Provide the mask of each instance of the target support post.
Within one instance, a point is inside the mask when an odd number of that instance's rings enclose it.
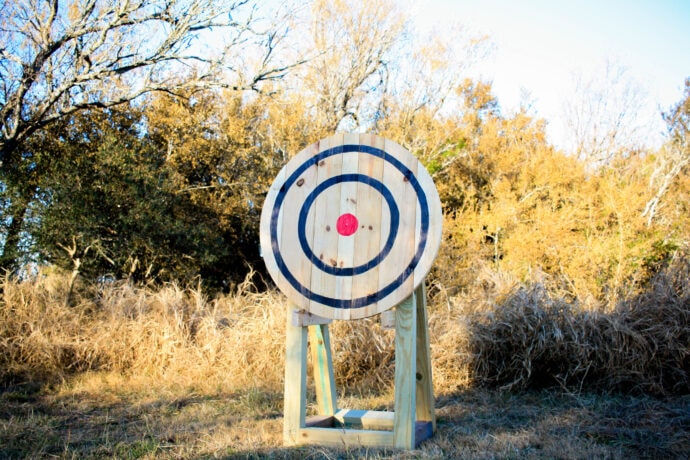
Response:
[[[395,308],[395,385],[394,412],[337,408],[337,404],[327,324],[304,325],[295,323],[295,306],[291,307],[287,327],[284,409],[284,444],[289,445],[318,444],[337,445],[347,445],[412,449],[424,440],[432,436],[436,429],[427,325],[425,294],[423,285],[414,290],[413,294]],[[318,414],[306,417],[307,400],[306,394],[308,341],[311,348]]]

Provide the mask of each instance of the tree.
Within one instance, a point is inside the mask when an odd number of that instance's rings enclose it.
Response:
[[[578,76],[573,98],[565,107],[566,124],[573,142],[570,147],[577,158],[594,167],[609,164],[618,156],[640,148],[644,138],[648,133],[645,129],[645,122],[640,115],[646,97],[643,91],[629,76],[626,69],[607,61],[602,74],[589,79]]]
[[[106,110],[156,91],[175,93],[218,85],[238,90],[257,89],[261,83],[279,78],[291,67],[277,61],[277,52],[286,33],[286,26],[260,28],[254,0],[0,0],[0,143],[0,180],[4,188],[3,226],[5,239],[0,268],[13,269],[17,267],[16,249],[30,204],[36,199],[38,176],[45,163],[57,160],[46,152],[60,155],[61,149],[44,150],[40,160],[34,150],[38,144],[29,142],[33,135],[59,121],[89,110]],[[239,53],[251,53],[255,59],[238,59]],[[248,69],[245,62],[257,64]]]
[[[238,89],[256,88],[261,81],[277,78],[286,70],[286,66],[272,66],[273,55],[281,35],[274,29],[260,34],[253,29],[256,20],[249,0],[226,1],[208,0],[67,0],[5,0],[0,15],[0,43],[4,44],[0,54],[0,157],[3,168],[12,163],[16,148],[37,130],[63,117],[88,108],[113,107],[153,91],[175,92],[183,88],[197,88],[217,84]],[[258,61],[263,64],[251,76],[244,74],[241,80],[228,81],[227,71],[237,70],[237,63],[225,61],[238,47],[260,46],[264,56]],[[224,41],[215,56],[197,46],[201,38]],[[173,68],[191,74],[189,79],[173,78]]]
[[[225,281],[242,279],[247,267],[229,266],[226,259],[242,250],[237,242],[228,238],[216,209],[192,200],[182,192],[186,184],[173,165],[167,162],[167,152],[151,139],[138,133],[137,126],[142,122],[143,112],[131,107],[124,110],[84,112],[54,124],[32,137],[31,142],[42,140],[35,150],[40,154],[47,153],[57,159],[40,175],[39,192],[31,210],[41,218],[30,220],[28,228],[34,242],[32,249],[41,260],[72,272],[74,280],[78,274],[91,281],[106,276],[138,282],[192,281],[201,275],[208,286],[219,287]]]
[[[241,280],[251,267],[261,274],[264,265],[259,254],[259,221],[261,205],[270,184],[291,153],[295,153],[326,135],[316,128],[303,102],[273,88],[265,93],[248,96],[232,91],[209,91],[197,94],[192,98],[173,97],[163,94],[155,97],[145,111],[148,129],[147,137],[165,157],[164,166],[175,175],[176,196],[203,210],[205,215],[195,219],[212,221],[225,247],[221,250],[216,250],[217,258],[213,267],[207,265],[202,273],[205,283]]]
[[[453,141],[464,124],[457,119],[464,113],[473,112],[473,107],[467,107],[463,91],[458,89],[472,84],[467,78],[468,70],[491,51],[491,44],[486,36],[472,36],[461,24],[449,29],[444,28],[425,35],[417,35],[412,46],[405,49],[389,71],[391,75],[383,102],[383,116],[376,119],[375,128],[384,136],[394,139],[413,153],[435,174],[453,148]]]
[[[445,148],[429,159],[427,167],[436,181],[444,208],[448,211],[455,212],[463,208],[469,208],[477,211],[491,198],[491,177],[495,170],[495,158],[492,154],[498,147],[497,140],[502,139],[498,134],[504,121],[500,114],[498,101],[492,93],[490,84],[485,82],[476,82],[466,78],[454,91],[462,100],[459,118],[455,121],[460,127],[453,137],[449,139]]]
[[[349,0],[317,0],[312,3],[311,42],[311,53],[314,57],[307,66],[307,74],[303,77],[302,90],[314,99],[314,106],[317,112],[316,120],[327,132],[332,133],[337,130],[354,131],[370,125],[379,110],[388,75],[388,66],[393,58],[392,50],[401,42],[405,26],[405,18],[393,0],[376,0],[364,2]]]

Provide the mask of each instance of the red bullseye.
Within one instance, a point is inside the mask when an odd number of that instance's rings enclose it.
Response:
[[[349,236],[355,233],[358,227],[358,219],[353,214],[347,213],[341,215],[338,219],[336,224],[336,228],[339,234],[343,236]]]

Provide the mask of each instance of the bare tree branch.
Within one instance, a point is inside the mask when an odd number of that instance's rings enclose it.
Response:
[[[391,51],[399,42],[405,29],[405,16],[392,0],[330,2],[320,0],[312,4],[312,53],[316,57],[311,61],[304,79],[304,85],[311,89],[315,107],[323,119],[326,131],[332,132],[338,129],[353,131],[358,129],[363,112],[377,107],[386,82],[386,63],[392,58]]]
[[[184,90],[217,86],[239,90],[258,90],[261,82],[281,78],[295,63],[278,62],[276,52],[286,32],[285,26],[259,29],[255,0],[51,0],[17,0],[3,5],[0,15],[0,143],[0,170],[5,169],[17,148],[36,130],[77,111],[92,108],[105,108],[128,102],[153,91],[178,92]],[[259,56],[259,69],[237,71],[237,65],[244,52]]]
[[[690,77],[685,82],[684,99],[677,104],[668,112],[663,115],[668,127],[669,139],[656,155],[654,170],[650,178],[649,187],[654,193],[652,197],[646,204],[642,216],[647,218],[647,226],[651,225],[661,207],[661,201],[675,180],[690,163]]]
[[[606,62],[603,70],[600,75],[587,79],[581,76],[577,78],[574,96],[564,107],[568,127],[573,139],[572,151],[580,160],[587,162],[592,168],[608,164],[619,154],[631,151],[641,146],[645,130],[643,121],[640,116],[640,108],[644,106],[646,95],[642,88],[628,76],[628,70],[612,62]]]

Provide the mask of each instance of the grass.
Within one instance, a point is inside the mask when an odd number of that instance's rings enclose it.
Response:
[[[555,389],[535,391],[511,392],[470,389],[437,397],[438,430],[433,437],[412,451],[344,446],[336,448],[313,446],[287,448],[282,446],[282,394],[254,388],[228,393],[201,393],[191,388],[174,387],[100,373],[90,373],[51,388],[14,387],[0,394],[0,458],[244,458],[422,458],[686,458],[690,450],[690,396],[678,396],[661,399],[643,396],[592,393],[570,394]],[[349,404],[379,404],[387,395],[350,397]]]
[[[502,272],[478,273],[476,285],[454,293],[435,284],[430,288],[429,323],[438,430],[432,439],[410,452],[352,446],[284,448],[282,444],[282,404],[286,300],[276,291],[258,292],[247,283],[232,293],[209,300],[198,287],[185,288],[172,284],[153,289],[122,283],[77,286],[70,296],[68,278],[55,273],[19,282],[6,277],[0,284],[0,458],[626,458],[689,458],[690,448],[690,261],[681,255],[652,279],[646,290],[611,306],[585,307],[538,284],[519,283]],[[339,406],[357,409],[391,409],[394,366],[394,331],[382,329],[375,317],[357,321],[337,321],[330,329]]]

